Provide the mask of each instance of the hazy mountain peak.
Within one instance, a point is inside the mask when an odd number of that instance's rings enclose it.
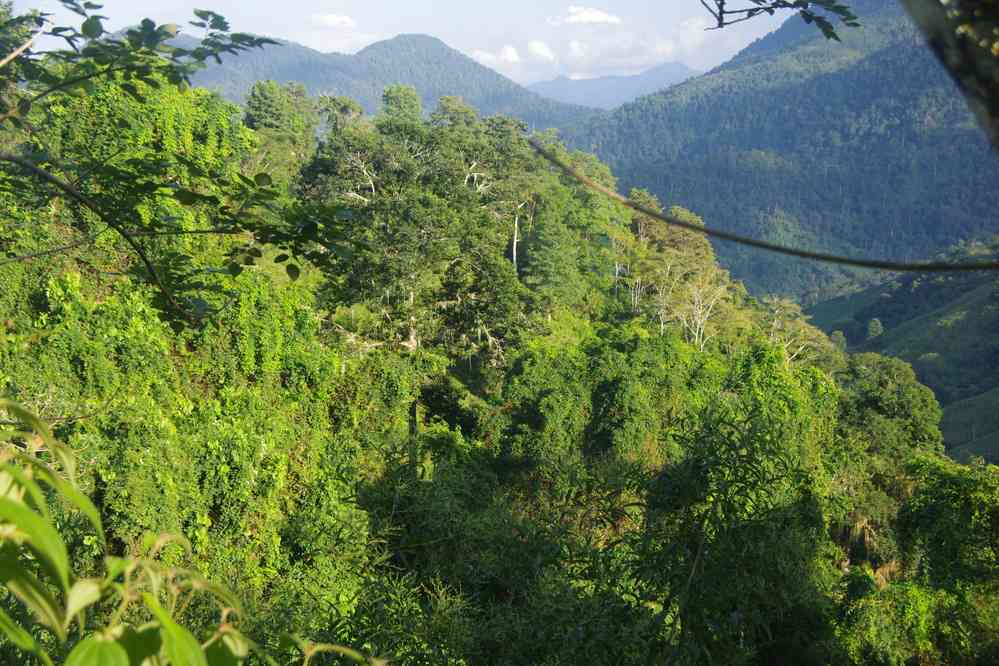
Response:
[[[532,84],[529,89],[543,96],[560,102],[604,109],[612,109],[644,96],[663,90],[695,76],[700,73],[679,62],[663,63],[636,75],[608,76],[586,79],[573,79],[563,75],[553,80]]]

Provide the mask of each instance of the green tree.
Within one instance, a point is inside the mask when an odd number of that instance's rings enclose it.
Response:
[[[874,318],[868,322],[866,336],[868,341],[881,337],[884,333],[884,327],[880,319]]]

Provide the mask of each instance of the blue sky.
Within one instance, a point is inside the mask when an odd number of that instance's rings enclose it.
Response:
[[[697,0],[508,0],[497,2],[473,0],[229,0],[106,0],[103,13],[111,17],[115,29],[148,16],[158,21],[184,23],[195,6],[212,9],[228,17],[234,29],[296,41],[323,51],[354,52],[371,43],[403,33],[429,33],[519,82],[526,83],[562,75],[579,78],[638,72],[663,62],[679,61],[697,69],[708,69],[724,61],[748,43],[777,26],[780,19],[763,18],[721,31],[705,31],[707,14]],[[18,10],[30,7],[51,11],[60,6],[55,0],[14,0]]]

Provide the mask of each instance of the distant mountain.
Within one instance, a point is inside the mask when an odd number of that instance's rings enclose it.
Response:
[[[910,275],[898,277],[855,294],[820,303],[811,309],[812,323],[829,332],[844,331],[852,351],[872,351],[899,357],[912,363],[921,381],[933,389],[944,408],[943,432],[956,457],[979,455],[999,464],[999,276],[987,272],[949,275]],[[998,237],[990,242],[973,245],[953,254],[954,258],[982,261],[999,256]],[[879,323],[880,334],[872,337],[869,333],[875,318]]]
[[[843,43],[825,40],[816,29],[795,17],[718,69],[657,94],[638,100],[565,135],[574,147],[595,153],[612,166],[623,187],[647,187],[668,204],[682,205],[702,215],[708,224],[776,242],[850,254],[905,260],[929,257],[962,240],[999,232],[999,163],[952,81],[930,52],[899,3],[882,0],[852,0],[864,28],[839,30]],[[869,281],[879,276],[786,259],[721,242],[717,248],[722,262],[755,292],[779,292],[815,301],[832,295],[842,279]]]
[[[303,83],[312,94],[326,93],[348,96],[356,100],[371,114],[379,109],[383,88],[393,84],[412,85],[419,91],[427,108],[432,110],[441,96],[459,96],[486,115],[502,114],[522,119],[535,128],[566,127],[593,117],[593,110],[544,99],[432,37],[420,35],[404,35],[369,46],[355,55],[324,53],[290,42],[224,59],[223,64],[210,66],[195,76],[194,85],[216,90],[233,101],[242,101],[255,81],[271,79],[281,83],[296,81]]]
[[[528,89],[550,99],[565,103],[609,110],[633,101],[643,96],[655,93],[697,76],[700,73],[680,63],[666,63],[634,76],[612,76],[578,80],[563,77],[530,85]]]

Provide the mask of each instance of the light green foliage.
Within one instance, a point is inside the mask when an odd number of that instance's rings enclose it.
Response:
[[[36,556],[0,570],[46,577],[55,606],[11,576],[0,602],[3,656],[18,659],[36,643],[71,664],[99,658],[139,665],[144,644],[174,662],[236,663],[253,643],[281,662],[341,663],[365,658],[342,644],[404,664],[851,664],[908,662],[988,663],[996,634],[994,467],[959,467],[943,459],[937,402],[903,361],[838,351],[785,299],[754,300],[716,264],[712,246],[702,236],[674,232],[559,176],[529,148],[523,123],[500,117],[484,119],[462,101],[447,97],[428,118],[412,88],[389,88],[382,114],[368,120],[343,97],[308,102],[300,90],[262,82],[247,105],[248,128],[230,105],[203,91],[108,78],[80,98],[57,96],[31,113],[50,122],[36,136],[4,135],[25,150],[43,141],[57,171],[124,220],[141,241],[152,271],[122,233],[58,249],[107,221],[72,195],[54,197],[33,171],[0,173],[3,249],[16,255],[0,267],[0,390],[42,416],[74,453],[76,494],[46,477],[47,491],[8,474],[22,505],[0,505],[2,551],[37,545]],[[120,618],[100,604],[119,594],[117,564],[150,561],[149,533],[178,535],[162,544],[146,578]],[[327,116],[326,132],[313,153],[301,156],[269,140],[289,128],[306,147],[313,108]],[[594,179],[614,188],[614,174],[592,156],[568,152],[549,135],[538,137]],[[97,607],[80,635],[65,638],[67,609]],[[223,586],[242,602],[238,626],[217,607]],[[173,586],[207,588],[212,594],[176,605]],[[284,165],[273,176],[254,167],[275,160]],[[656,210],[661,203],[648,191],[634,197]],[[696,213],[675,207],[670,213],[700,224]]]
[[[43,664],[54,664],[53,655],[64,654],[66,666],[98,664],[125,666],[155,663],[189,666],[244,663],[253,651],[270,664],[274,661],[232,624],[241,611],[240,603],[229,591],[194,572],[167,565],[168,549],[189,545],[182,538],[146,533],[130,558],[108,555],[100,512],[76,487],[74,452],[56,440],[44,423],[15,403],[4,401],[0,406],[17,429],[4,429],[0,476],[0,524],[4,528],[0,554],[0,578],[7,592],[24,605],[12,616],[0,609],[0,631],[6,643],[0,645],[0,654],[20,661],[29,655]],[[55,508],[43,488],[84,516],[91,540],[104,557],[90,578],[78,577],[49,509]],[[175,619],[186,606],[201,604],[205,598],[221,619],[203,642]],[[326,646],[360,663],[371,663],[357,652]],[[311,653],[324,647],[302,642],[301,647],[307,665]],[[68,632],[76,625],[80,631],[76,640]]]

